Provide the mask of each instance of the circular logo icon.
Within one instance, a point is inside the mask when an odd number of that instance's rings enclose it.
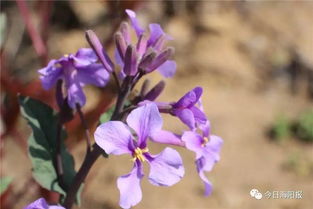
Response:
[[[260,192],[256,189],[252,189],[250,192],[251,197],[255,197],[256,194]]]
[[[258,192],[257,192],[254,197],[258,200],[262,199],[262,193]]]

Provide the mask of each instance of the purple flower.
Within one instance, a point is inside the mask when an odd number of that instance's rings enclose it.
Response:
[[[37,200],[25,207],[24,209],[65,209],[64,207],[55,205],[53,206],[49,206],[44,198],[41,198]]]
[[[121,26],[120,31],[116,33],[115,38],[116,45],[117,49],[115,53],[116,61],[120,65],[122,69],[120,77],[123,78],[127,75],[133,76],[137,73],[139,69],[146,73],[149,73],[157,69],[164,77],[171,77],[175,74],[176,68],[176,64],[173,60],[169,60],[174,53],[173,48],[167,47],[166,49],[165,45],[166,41],[173,39],[169,35],[165,34],[159,24],[149,24],[150,35],[148,38],[147,33],[140,25],[136,17],[136,13],[131,10],[125,10],[130,19],[132,27],[136,33],[137,37],[137,41],[136,46],[133,46],[130,40],[130,33],[128,24],[124,22]]]
[[[127,118],[127,122],[128,126],[119,121],[110,121],[99,126],[95,132],[95,141],[106,153],[115,155],[130,154],[134,163],[132,171],[129,174],[119,177],[117,181],[117,185],[120,192],[120,206],[123,208],[129,208],[140,202],[142,198],[142,193],[140,185],[141,180],[144,176],[143,171],[143,162],[147,161],[150,166],[149,179],[151,184],[159,186],[170,186],[178,182],[184,176],[184,168],[182,164],[182,160],[178,152],[170,148],[165,148],[162,152],[157,155],[150,154],[147,144],[148,137],[149,138],[156,135],[156,133],[160,132],[163,122],[157,107],[154,103],[150,103],[136,109],[131,112]],[[131,134],[134,130],[135,134]],[[137,140],[134,139],[136,135]]]
[[[196,159],[195,163],[197,168],[197,171],[205,186],[205,195],[207,196],[211,194],[212,190],[212,185],[203,172],[207,171],[211,171],[214,165],[220,158],[219,154],[223,141],[220,137],[213,135],[209,135],[209,122],[207,121],[206,125],[202,128],[203,132],[201,135],[193,131],[188,131],[184,133],[181,139],[185,144],[186,148],[196,153]]]
[[[203,112],[202,107],[200,100],[203,91],[201,87],[197,87],[187,93],[177,102],[172,104],[172,106],[171,113],[176,116],[192,130],[194,130],[197,126],[202,125],[203,125],[207,122],[207,118]],[[198,103],[199,107],[196,106]]]
[[[86,98],[83,92],[82,88],[85,84],[89,84],[101,87],[106,85],[109,79],[109,74],[104,68],[101,64],[96,63],[98,59],[96,55],[92,49],[87,48],[83,48],[79,49],[75,55],[70,54],[64,56],[57,60],[54,59],[49,62],[47,66],[39,70],[40,78],[42,82],[43,88],[47,90],[53,87],[59,79],[62,79],[65,84],[65,88],[67,93],[68,101],[69,106],[74,109],[78,103],[82,107],[86,102]]]

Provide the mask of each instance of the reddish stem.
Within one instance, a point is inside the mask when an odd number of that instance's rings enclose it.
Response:
[[[31,20],[30,13],[27,5],[25,1],[26,0],[16,0],[17,5],[21,14],[23,18],[23,20],[26,26],[27,31],[32,41],[34,47],[37,54],[41,57],[43,64],[46,64],[47,62],[47,52],[46,47],[40,35],[37,30],[36,30],[34,25]]]

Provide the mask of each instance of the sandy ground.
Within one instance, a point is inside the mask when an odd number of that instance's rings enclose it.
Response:
[[[188,19],[184,14],[170,20],[165,27],[175,39],[174,44],[177,52],[175,57],[178,63],[178,72],[173,79],[166,80],[167,84],[164,94],[157,100],[162,101],[174,101],[180,98],[183,94],[196,86],[202,86],[204,90],[203,99],[204,107],[212,126],[212,132],[225,140],[221,154],[221,160],[207,176],[212,182],[215,188],[211,197],[203,197],[203,186],[195,170],[193,153],[177,148],[183,157],[186,173],[182,181],[170,188],[153,187],[145,178],[142,183],[143,199],[135,208],[164,209],[208,209],[264,209],[311,209],[313,204],[313,146],[291,139],[282,144],[273,143],[266,134],[270,126],[279,114],[283,114],[292,119],[312,106],[312,100],[308,99],[303,88],[295,94],[290,93],[287,78],[276,81],[267,80],[265,73],[269,66],[286,62],[286,43],[293,45],[308,63],[312,63],[312,37],[313,28],[311,24],[313,7],[311,3],[262,3],[249,4],[242,9],[250,15],[245,21],[233,4],[218,5],[218,12],[208,13],[215,7],[213,3],[206,3],[197,17],[210,32],[194,35],[190,25],[194,20]],[[88,184],[84,190],[82,208],[88,209],[105,208],[118,208],[119,195],[116,185],[117,176],[127,174],[132,167],[128,156],[113,156],[108,159],[99,158],[88,178]],[[2,162],[7,174],[21,181],[13,184],[14,191],[18,193],[31,175],[30,164],[19,148],[11,140],[6,141],[6,159]],[[303,191],[303,199],[267,199],[257,200],[250,197],[249,192],[254,187],[264,194],[267,191]],[[167,115],[164,128],[180,134],[186,127],[173,117]],[[305,164],[303,170],[286,169],[284,165],[295,155],[299,156],[298,164]],[[30,190],[30,194],[25,194],[15,207],[17,209],[35,199]],[[83,144],[74,150],[77,168],[84,155],[84,148]],[[150,143],[151,153],[157,153],[165,147]],[[161,78],[157,73],[153,73],[151,80],[156,83]],[[144,11],[148,11],[157,3],[152,3]]]

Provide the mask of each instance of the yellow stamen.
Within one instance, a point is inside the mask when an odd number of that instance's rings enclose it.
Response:
[[[146,160],[143,154],[149,151],[148,148],[140,149],[142,148],[137,147],[134,152],[132,160],[134,163],[137,159],[140,160],[142,162],[144,162]]]
[[[68,57],[69,55],[68,54],[64,54],[64,57]]]
[[[203,141],[201,145],[203,147],[207,146],[206,145],[209,141],[209,140],[206,136],[205,138],[204,136]]]

